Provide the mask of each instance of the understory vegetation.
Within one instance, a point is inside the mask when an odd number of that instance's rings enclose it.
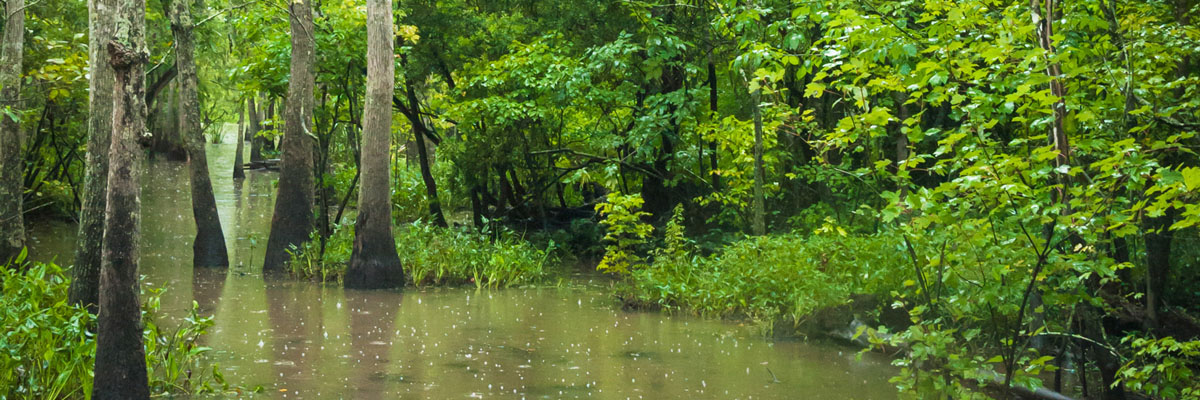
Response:
[[[91,398],[93,371],[96,349],[94,330],[96,316],[83,307],[67,304],[68,281],[61,267],[51,263],[27,263],[21,257],[0,270],[0,280],[3,284],[3,293],[0,297],[0,325],[5,327],[0,343],[0,399],[42,399]],[[225,381],[216,364],[205,359],[211,349],[202,343],[202,338],[213,325],[212,317],[198,315],[195,305],[185,317],[166,326],[159,309],[159,300],[165,293],[165,289],[152,289],[146,293],[142,316],[147,368],[151,393],[160,397],[184,396],[198,394],[240,393],[245,390]]]
[[[546,267],[557,264],[553,240],[543,249],[508,232],[490,235],[464,229],[442,228],[418,221],[395,227],[396,248],[409,283],[414,286],[449,286],[470,285],[489,288],[510,287],[540,282],[547,274]],[[325,242],[316,237],[293,255],[290,264],[292,274],[300,278],[320,282],[339,282],[344,273],[351,256],[354,238],[352,226],[339,226]]]

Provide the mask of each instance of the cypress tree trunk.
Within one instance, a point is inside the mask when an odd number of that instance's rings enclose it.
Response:
[[[285,111],[285,130],[282,147],[280,178],[264,263],[264,272],[282,272],[289,258],[288,249],[293,246],[299,246],[308,240],[313,224],[314,195],[312,121],[313,104],[315,42],[311,0],[294,0],[289,4],[292,47],[288,96]]]
[[[144,70],[148,57],[144,50],[144,29],[145,7],[143,0],[120,0],[115,38],[107,44],[115,74],[115,84],[113,92],[112,137],[104,229],[97,338],[97,345],[93,397],[98,400],[119,399],[149,399],[149,392],[137,284],[139,220],[140,216],[140,162],[143,154],[138,142],[145,129]]]
[[[394,76],[393,26],[390,0],[368,0],[367,7],[367,85],[366,90],[363,123],[359,209],[355,227],[355,238],[350,261],[344,281],[345,287],[370,289],[398,287],[404,285],[404,275],[396,250],[391,224],[390,180],[391,116],[391,101],[395,87]]]
[[[17,255],[25,245],[25,233],[23,221],[23,169],[22,144],[24,139],[18,121],[6,115],[0,115],[0,263],[8,261],[12,257]],[[24,0],[7,0],[6,13],[9,17],[5,20],[2,48],[0,52],[0,106],[9,107],[15,111],[20,107],[20,77],[22,70],[24,27]]]
[[[89,18],[89,94],[88,139],[86,155],[86,175],[84,180],[75,259],[69,291],[70,303],[95,307],[99,304],[98,293],[108,170],[108,154],[112,129],[114,75],[105,46],[113,38],[115,0],[88,0]]]
[[[236,150],[233,171],[233,179],[242,179],[245,177],[243,167],[244,162],[243,159],[245,136],[245,105],[243,102],[239,102],[239,116],[237,134],[235,138],[236,142]]]
[[[193,245],[193,266],[206,267],[228,267],[228,255],[217,210],[207,163],[203,133],[201,127],[197,72],[194,59],[193,24],[191,19],[188,0],[173,0],[169,10],[176,54],[176,65],[178,70],[179,96],[179,130],[187,153],[193,212],[197,232]]]

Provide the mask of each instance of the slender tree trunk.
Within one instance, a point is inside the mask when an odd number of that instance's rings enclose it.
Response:
[[[429,153],[427,147],[427,128],[420,114],[420,105],[416,95],[413,82],[410,80],[406,82],[406,95],[410,103],[410,112],[409,119],[413,128],[414,137],[422,177],[426,190],[426,195],[429,202],[429,213],[437,226],[444,227],[448,226],[443,213],[438,195],[436,182],[432,174]]]
[[[265,138],[257,136],[257,133],[261,130],[270,130],[274,128],[270,122],[274,117],[275,100],[268,95],[267,104],[265,108],[265,114],[257,121],[252,119],[252,124],[255,134],[251,141],[251,163],[261,163],[265,161],[262,153],[265,143]]]
[[[289,86],[285,112],[285,131],[282,147],[281,171],[273,217],[264,262],[264,272],[283,272],[290,257],[288,253],[289,247],[298,247],[308,240],[313,227],[314,188],[312,118],[314,101],[313,93],[315,77],[314,69],[315,45],[311,0],[294,0],[289,4],[292,48]]]
[[[169,11],[174,39],[180,94],[179,131],[187,153],[193,213],[197,231],[193,245],[193,266],[204,267],[225,267],[229,265],[227,250],[213,192],[206,156],[204,135],[202,131],[198,90],[198,80],[194,56],[193,25],[190,12],[190,0],[173,0]]]
[[[1145,233],[1143,237],[1145,245],[1146,257],[1146,308],[1149,328],[1156,328],[1160,317],[1159,312],[1162,305],[1167,281],[1170,274],[1170,263],[1173,235],[1169,228],[1175,221],[1179,213],[1178,209],[1172,207],[1167,209],[1164,215],[1148,219],[1145,224]]]
[[[895,155],[898,171],[899,165],[907,160],[909,156],[909,149],[908,151],[909,141],[907,135],[904,131],[905,122],[910,116],[910,112],[906,103],[908,99],[908,94],[904,92],[894,92],[893,97],[896,103],[897,111],[897,116],[900,121],[899,127],[896,132]],[[901,182],[899,190],[899,197],[902,202],[906,198],[908,186]]]
[[[763,145],[763,126],[760,107],[760,91],[756,90],[751,98],[754,123],[754,177],[752,207],[752,227],[754,235],[765,235],[766,231],[765,218],[765,205],[763,185],[764,184]]]
[[[88,139],[86,155],[86,169],[82,195],[83,204],[81,209],[74,263],[69,291],[69,301],[74,304],[90,306],[93,312],[99,303],[98,287],[100,271],[108,170],[108,154],[112,130],[114,73],[110,65],[106,44],[113,39],[113,23],[116,0],[88,0],[89,18],[89,94]]]
[[[0,263],[7,261],[18,254],[25,245],[25,231],[23,221],[23,170],[22,145],[24,140],[19,121],[5,115],[0,115]],[[24,0],[7,0],[3,42],[0,51],[0,107],[10,108],[14,111],[20,108],[20,77],[22,70],[24,30]]]
[[[1052,62],[1046,67],[1046,74],[1051,78],[1050,85],[1051,94],[1058,99],[1053,106],[1054,120],[1050,128],[1049,141],[1057,152],[1055,160],[1055,168],[1069,166],[1071,153],[1067,135],[1064,129],[1064,121],[1066,112],[1065,103],[1065,90],[1060,78],[1061,68],[1059,64]],[[1031,11],[1037,30],[1037,38],[1041,47],[1046,51],[1048,57],[1053,55],[1056,51],[1053,45],[1053,22],[1056,18],[1056,0],[1031,0]],[[1055,173],[1055,179],[1058,187],[1052,195],[1054,203],[1064,205],[1062,215],[1070,215],[1068,199],[1070,179],[1065,173]],[[1031,330],[1041,328],[1044,324],[1044,314],[1042,310],[1042,290],[1035,286],[1031,293],[1029,306],[1032,311]],[[1041,350],[1045,348],[1043,336],[1036,336],[1031,339],[1031,345],[1035,348]],[[1048,244],[1054,235],[1052,226],[1047,225],[1044,239]]]
[[[719,99],[717,81],[716,68],[711,55],[707,65],[707,71],[708,75],[707,80],[709,88],[709,107],[714,122],[719,118],[718,109]],[[720,180],[718,160],[719,160],[717,143],[714,139],[708,142],[709,152],[709,160],[711,167],[711,183],[714,192],[720,192]]]
[[[367,0],[367,28],[368,34],[366,91],[363,124],[359,210],[355,227],[355,238],[351,257],[344,281],[346,288],[394,288],[404,285],[404,275],[396,249],[391,223],[391,201],[390,197],[391,101],[395,87],[395,67],[393,45],[392,0]]]
[[[138,144],[145,129],[146,107],[144,101],[144,68],[149,56],[144,51],[144,32],[145,4],[143,0],[120,0],[115,38],[107,44],[115,74],[112,133],[103,242],[100,299],[93,397],[98,400],[121,399],[149,399],[149,393],[137,282],[140,205],[140,188],[139,184],[142,150]]]
[[[261,117],[256,103],[257,93],[255,93],[248,97],[248,121],[247,130],[245,134],[245,138],[243,140],[252,142],[257,135],[258,131],[262,129],[261,124]]]
[[[235,159],[233,169],[233,179],[242,179],[245,177],[244,170],[244,161],[243,159],[246,127],[245,126],[245,116],[246,110],[244,102],[239,102],[239,112],[238,127],[235,138],[236,146]]]

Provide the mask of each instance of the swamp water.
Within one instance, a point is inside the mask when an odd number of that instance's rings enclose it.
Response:
[[[433,288],[390,291],[351,291],[305,282],[264,282],[259,272],[273,205],[275,172],[247,171],[245,181],[236,186],[230,176],[235,150],[233,127],[227,124],[225,141],[207,148],[214,189],[232,264],[228,270],[191,269],[191,241],[194,233],[186,166],[177,162],[147,161],[143,181],[141,270],[147,286],[168,288],[162,298],[162,314],[182,318],[195,300],[203,313],[215,315],[215,325],[205,340],[227,380],[249,388],[261,385],[266,391],[258,397],[319,399],[332,398],[378,399],[387,398],[561,398],[636,399],[708,398],[721,399],[894,399],[896,390],[886,381],[895,372],[885,359],[869,353],[859,362],[854,348],[765,339],[758,329],[735,323],[650,312],[623,312],[608,289],[609,281],[590,274],[575,274],[564,285],[516,289]],[[73,256],[74,225],[40,222],[31,228],[31,254],[34,259],[68,264]]]

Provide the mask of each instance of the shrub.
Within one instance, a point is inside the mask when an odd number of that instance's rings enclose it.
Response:
[[[70,305],[66,301],[68,282],[60,268],[53,264],[35,264],[23,267],[6,266],[0,270],[0,279],[3,283],[3,293],[0,297],[0,309],[5,310],[0,316],[0,325],[5,328],[0,340],[0,397],[13,398],[55,398],[90,397],[96,343],[88,329],[93,326],[95,317],[82,308]]]
[[[681,234],[672,235],[674,222],[667,226],[667,248],[656,252],[655,260],[645,268],[632,271],[625,295],[639,303],[671,309],[690,310],[704,315],[726,317],[744,317],[765,322],[784,320],[801,321],[815,311],[848,303],[853,294],[888,293],[889,289],[899,285],[892,276],[899,262],[894,251],[888,249],[894,242],[887,236],[850,237],[835,235],[793,235],[750,237],[733,244],[706,258],[679,248],[687,244]]]
[[[522,239],[503,233],[496,238],[462,229],[437,227],[419,222],[395,227],[397,250],[407,277],[414,286],[472,284],[478,287],[507,287],[536,282],[545,276],[544,266],[553,258],[552,251],[555,245],[551,240],[546,249],[538,249]],[[306,279],[322,282],[340,281],[348,264],[353,244],[353,230],[350,225],[338,226],[327,242],[325,252],[321,255],[318,240],[312,240],[299,251],[295,252],[290,264],[293,275]]]
[[[629,195],[624,195],[618,192],[608,194],[606,201],[596,205],[596,211],[604,217],[601,222],[606,228],[604,240],[607,244],[604,255],[597,268],[602,271],[620,275],[627,274],[634,268],[644,264],[644,260],[639,254],[639,248],[647,243],[653,231],[653,227],[642,220],[651,214],[640,210],[644,202],[639,194]]]
[[[13,265],[0,267],[0,280],[3,284],[0,306],[5,312],[0,317],[0,326],[6,327],[0,338],[0,398],[91,398],[96,346],[93,333],[88,330],[95,325],[96,318],[84,308],[68,304],[67,299],[69,281],[61,268],[54,264],[24,264],[22,255]],[[165,329],[158,324],[158,304],[164,290],[150,290],[143,304],[144,339],[151,392],[160,395],[182,395],[230,390],[215,364],[208,365],[203,356],[210,350],[197,344],[212,324],[211,317],[198,317],[195,303],[189,315],[175,329]]]

